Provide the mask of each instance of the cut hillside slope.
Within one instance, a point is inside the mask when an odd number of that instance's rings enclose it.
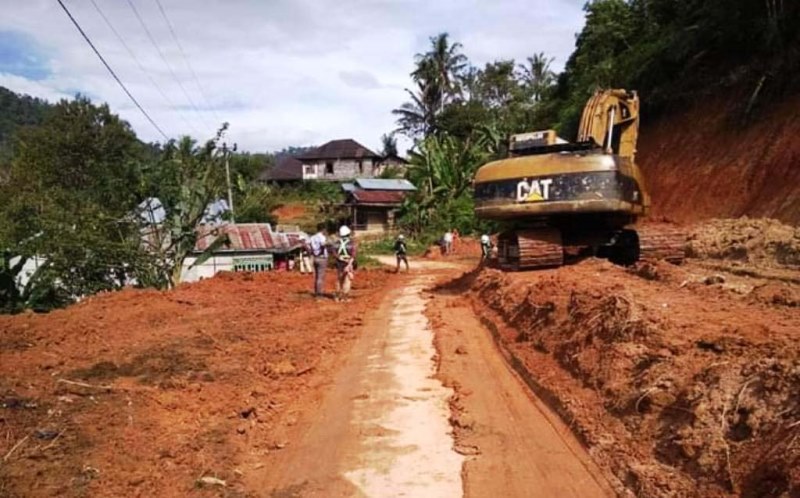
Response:
[[[800,106],[800,95],[796,95],[758,114],[757,121],[744,126],[741,111],[750,94],[734,92],[696,105],[643,126],[639,142],[639,164],[643,167],[653,203],[653,215],[688,222],[715,217],[738,217],[743,215],[774,218],[795,225],[800,223],[800,122],[796,115]]]

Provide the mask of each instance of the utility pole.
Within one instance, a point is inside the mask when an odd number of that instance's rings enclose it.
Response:
[[[235,142],[233,145],[232,151],[228,149],[227,144],[223,142],[223,151],[225,158],[226,177],[227,181],[228,199],[228,205],[231,215],[231,222],[235,224],[234,207],[232,193],[232,189],[230,177],[229,157],[231,152],[235,152],[237,149],[237,145]]]

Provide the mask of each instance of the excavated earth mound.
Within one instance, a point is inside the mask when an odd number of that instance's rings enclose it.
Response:
[[[463,291],[486,325],[493,331],[499,344],[513,354],[513,363],[531,387],[563,417],[601,465],[610,470],[636,496],[711,496],[786,497],[800,494],[800,311],[774,299],[795,299],[796,286],[754,290],[743,295],[712,279],[699,280],[692,269],[661,264],[627,270],[599,260],[587,260],[579,265],[541,272],[505,273],[490,269],[476,270],[450,285],[457,291]]]
[[[395,277],[384,272],[359,271],[354,282],[354,300],[345,306],[329,300],[315,301],[310,294],[313,278],[285,272],[225,274],[167,292],[133,289],[97,295],[67,309],[41,315],[0,316],[0,496],[157,496],[161,497],[208,496],[261,496],[259,474],[267,471],[284,446],[292,443],[300,413],[317,407],[315,398],[341,360],[341,354],[358,334],[363,314],[375,307]],[[328,289],[333,289],[334,272],[329,272]]]
[[[714,219],[696,225],[689,238],[687,249],[689,257],[739,261],[767,267],[778,265],[800,267],[800,228],[789,226],[772,219],[755,219],[744,217],[736,219]]]

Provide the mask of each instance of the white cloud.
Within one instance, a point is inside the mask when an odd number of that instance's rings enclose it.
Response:
[[[242,149],[254,151],[317,143],[348,136],[377,149],[380,135],[393,129],[395,118],[390,112],[405,100],[404,87],[409,86],[414,53],[426,50],[429,37],[446,30],[476,66],[492,60],[514,58],[520,60],[540,50],[556,57],[555,68],[560,69],[571,51],[582,20],[582,0],[406,0],[243,0],[231,1],[161,0],[204,90],[205,100],[171,37],[154,0],[132,0],[188,93],[200,109],[194,110],[154,48],[125,1],[95,0],[167,97],[163,97],[122,46],[89,1],[65,0],[68,7],[124,82],[161,127],[171,136],[185,134],[209,138],[222,120],[231,122],[229,141],[237,141]],[[14,90],[53,100],[80,92],[108,104],[130,122],[143,140],[161,139],[112,79],[53,0],[2,1],[1,30],[21,31],[31,36],[47,51],[50,76],[36,82],[14,75],[0,73],[0,84]]]

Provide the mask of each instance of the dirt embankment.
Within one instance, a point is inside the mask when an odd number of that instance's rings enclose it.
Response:
[[[762,497],[798,496],[800,488],[800,311],[795,306],[763,299],[756,293],[765,286],[732,284],[735,277],[710,274],[700,266],[675,267],[666,263],[628,270],[595,259],[557,270],[510,274],[488,269],[468,274],[453,285],[466,292],[476,311],[511,353],[538,395],[562,414],[601,466],[607,466],[637,496],[739,496]],[[796,291],[798,286],[782,283]]]
[[[359,272],[353,286],[356,299],[345,307],[330,300],[315,302],[310,294],[311,277],[279,272],[259,274],[226,274],[169,292],[131,290],[96,296],[70,308],[45,315],[0,316],[0,496],[188,496],[204,486],[224,490],[216,478],[225,481],[224,496],[250,496],[258,493],[259,473],[269,472],[272,458],[280,458],[281,449],[292,444],[303,411],[314,408],[322,386],[328,383],[342,352],[357,336],[363,315],[377,304],[394,277],[382,272]]]
[[[645,119],[640,133],[638,162],[643,167],[653,204],[653,215],[686,222],[716,217],[738,217],[743,215],[774,218],[795,225],[800,224],[800,138],[800,121],[797,116],[800,105],[800,95],[796,95],[757,114],[749,124],[744,122],[742,110],[746,107],[750,92],[729,92],[706,100],[651,123]]]

